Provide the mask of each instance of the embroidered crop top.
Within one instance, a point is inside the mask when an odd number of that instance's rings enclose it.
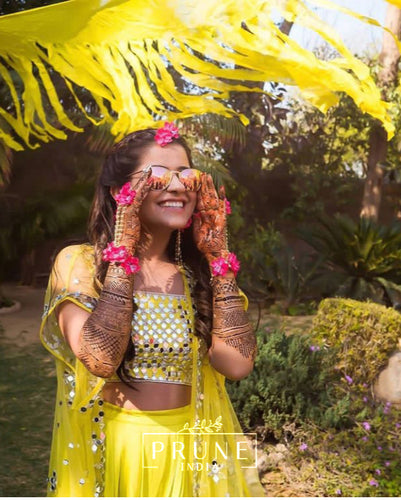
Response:
[[[125,367],[128,374],[136,381],[150,381],[191,385],[192,363],[192,350],[193,336],[189,304],[186,296],[137,291],[134,295],[135,301],[138,308],[133,317],[132,325],[131,338],[135,348],[135,355],[133,359],[126,362]],[[120,380],[116,374],[106,381],[115,383]]]

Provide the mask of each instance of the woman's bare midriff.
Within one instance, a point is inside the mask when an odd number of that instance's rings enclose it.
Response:
[[[186,385],[180,384],[141,381],[135,383],[136,390],[121,382],[109,382],[104,385],[102,396],[104,400],[110,403],[126,409],[136,409],[145,411],[150,410],[161,410],[177,408],[190,404],[191,396],[191,387]]]

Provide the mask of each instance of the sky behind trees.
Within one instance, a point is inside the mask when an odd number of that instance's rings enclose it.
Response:
[[[313,8],[329,25],[333,26],[342,37],[351,51],[360,55],[376,53],[380,51],[382,36],[382,29],[371,26],[354,18],[335,11],[319,8]],[[384,24],[387,3],[383,0],[334,0],[334,3],[348,8],[362,15],[371,17]],[[291,37],[298,41],[301,45],[310,50],[318,46],[323,44],[322,39],[316,34],[307,29],[303,29],[298,26],[294,26],[291,32]]]

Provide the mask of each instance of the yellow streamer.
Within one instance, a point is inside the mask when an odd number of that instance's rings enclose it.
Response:
[[[336,33],[300,0],[218,0],[74,0],[0,17],[0,80],[8,91],[9,100],[0,110],[1,138],[9,148],[18,149],[25,145],[35,148],[40,142],[66,137],[65,130],[81,130],[74,120],[78,112],[93,124],[109,123],[116,138],[136,129],[154,125],[166,119],[174,120],[202,113],[216,113],[227,117],[235,114],[226,101],[231,91],[262,91],[254,82],[276,81],[299,87],[303,96],[324,112],[338,101],[338,92],[349,94],[360,108],[382,122],[390,138],[395,130],[389,114],[389,105],[381,100],[380,93],[369,73],[369,68],[352,55]],[[278,15],[315,31],[338,51],[339,58],[329,61],[322,61],[281,32],[276,25]],[[359,15],[328,0],[311,0],[317,5],[333,8],[376,26],[377,21]],[[55,84],[55,77],[64,84],[62,90],[72,96],[62,102],[75,102],[74,114],[60,102],[60,90]],[[92,117],[87,111],[79,87],[83,88],[97,106],[98,114]],[[194,90],[190,91],[177,85],[171,69],[178,73]],[[390,0],[398,6],[401,0]]]

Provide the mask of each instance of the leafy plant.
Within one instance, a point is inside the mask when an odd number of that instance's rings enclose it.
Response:
[[[297,258],[292,249],[282,242],[281,246],[274,250],[273,252],[271,265],[266,268],[266,276],[270,285],[273,289],[277,300],[280,300],[282,309],[285,314],[290,314],[295,308],[294,306],[300,302],[302,298],[310,297],[312,295],[316,295],[318,289],[314,288],[314,284],[317,273],[321,266],[322,259],[313,258],[308,254],[302,254]]]
[[[272,435],[278,438],[286,434],[286,426],[299,424],[307,419],[323,425],[339,426],[348,420],[346,403],[342,405],[338,404],[334,398],[334,381],[340,378],[338,373],[334,373],[326,351],[316,349],[306,335],[288,335],[278,330],[271,333],[262,329],[257,332],[258,346],[258,354],[253,372],[241,381],[227,382],[228,390],[235,409],[243,425],[249,428],[263,426],[267,435]]]
[[[305,299],[310,300],[319,295],[320,285],[316,280],[323,259],[317,259],[309,254],[303,254],[296,256],[293,250],[285,241],[280,232],[276,230],[273,224],[262,225],[257,221],[251,226],[247,226],[239,211],[238,203],[232,202],[232,214],[229,219],[230,231],[230,246],[238,253],[242,266],[239,281],[240,285],[253,300],[260,301],[272,300],[280,302],[281,312],[288,314],[294,310],[294,306],[299,304]]]
[[[368,218],[362,218],[355,222],[345,215],[336,215],[332,220],[326,216],[320,218],[320,224],[301,230],[300,235],[318,254],[327,264],[323,274],[334,284],[330,294],[362,300],[370,299],[388,305],[394,304],[399,301],[398,296],[401,292],[401,224],[396,222],[388,226],[379,224]]]
[[[82,236],[86,231],[86,225],[92,196],[93,186],[92,183],[75,185],[64,190],[47,192],[22,200],[17,196],[4,194],[0,197],[0,219],[2,226],[2,230],[0,234],[0,277],[4,275],[5,269],[19,258],[23,258],[32,252],[40,244],[48,238],[54,237],[78,235]]]
[[[349,299],[337,299],[331,298],[324,300],[320,303],[318,313],[314,318],[311,333],[315,343],[336,350],[337,354],[336,361],[336,367],[352,379],[356,383],[372,383],[387,362],[390,355],[396,350],[401,328],[401,315],[393,309],[379,304],[362,302]]]

